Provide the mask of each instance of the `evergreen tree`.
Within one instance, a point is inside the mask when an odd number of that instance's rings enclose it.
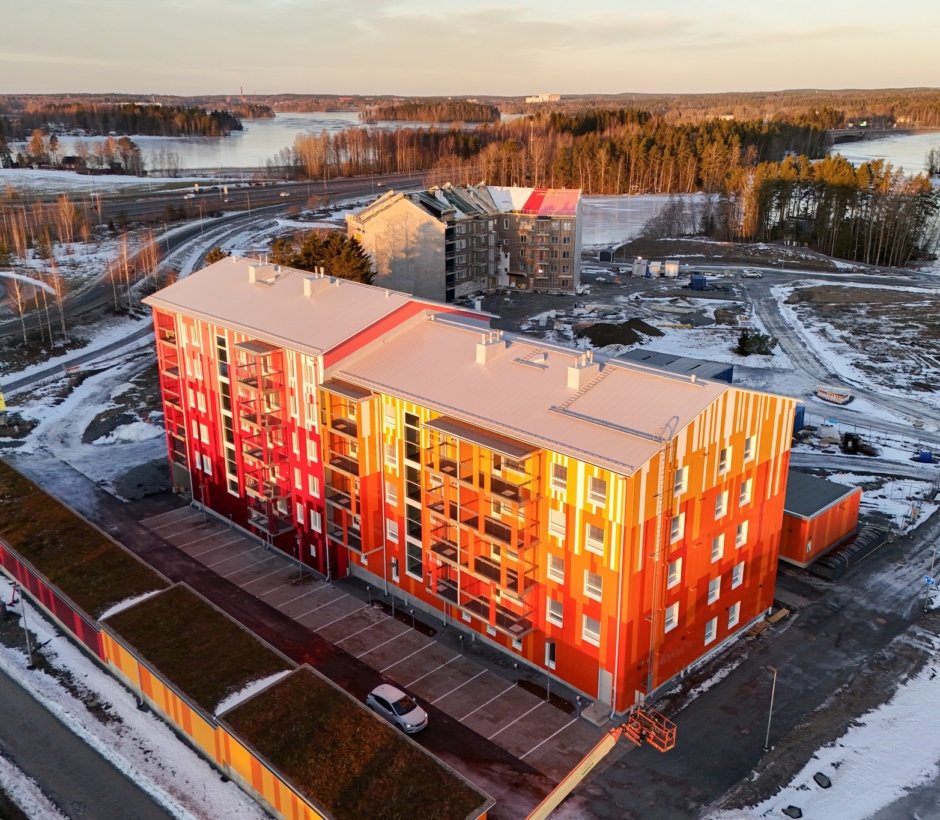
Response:
[[[313,272],[323,266],[327,275],[371,285],[374,279],[370,258],[365,252],[358,241],[339,231],[332,231],[323,236],[317,231],[312,231],[306,235],[298,250],[287,238],[280,238],[273,241],[271,246],[272,262],[294,268]]]
[[[223,250],[220,246],[215,246],[205,255],[205,266],[210,265],[229,257],[229,254]]]

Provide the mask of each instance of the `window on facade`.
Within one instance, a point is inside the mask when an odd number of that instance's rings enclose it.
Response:
[[[736,588],[743,583],[745,563],[741,562],[734,566],[732,571],[731,586],[732,589]]]
[[[407,504],[406,510],[407,535],[419,541],[422,537],[422,516],[420,507]]]
[[[395,406],[388,404],[384,404],[384,423],[386,427],[393,428],[396,426],[396,417]]]
[[[812,539],[808,539],[806,544],[805,553],[807,554],[811,553],[812,549]]]
[[[199,422],[194,419],[191,421],[192,433],[194,439],[198,440],[199,436]]]
[[[607,481],[592,476],[589,480],[588,496],[591,503],[598,505],[605,505],[607,493]]]
[[[748,461],[754,458],[755,454],[756,440],[755,436],[746,437],[744,448],[744,460]]]
[[[746,544],[748,536],[748,522],[744,521],[738,525],[736,533],[736,547],[739,548]]]
[[[560,538],[564,538],[566,531],[566,514],[562,511],[551,509],[549,512],[549,532],[553,535]]]
[[[672,518],[671,523],[671,534],[670,536],[671,544],[681,539],[684,535],[685,513],[681,512]]]
[[[753,479],[748,479],[743,481],[740,488],[739,505],[743,506],[747,504],[751,501]]]
[[[667,588],[671,588],[679,584],[681,580],[682,558],[678,558],[668,564],[667,583]]]
[[[724,534],[720,534],[720,535],[712,539],[711,552],[711,562],[717,562],[723,557],[724,547],[724,541],[725,537]]]
[[[706,623],[705,630],[704,644],[707,645],[715,640],[717,633],[717,617],[711,619]]]
[[[666,608],[665,614],[664,631],[668,632],[675,628],[678,624],[679,612],[679,603],[677,602]]]
[[[546,621],[560,627],[563,625],[563,606],[562,602],[548,598],[546,604]]]
[[[588,597],[598,600],[602,599],[603,580],[601,576],[588,570],[585,570],[584,581],[584,594]]]
[[[725,473],[729,471],[731,462],[731,447],[721,449],[719,459],[719,473]]]
[[[300,468],[294,468],[294,483],[295,489],[301,490],[303,486],[302,481],[302,474]]]
[[[726,515],[727,511],[728,492],[725,491],[718,494],[715,504],[715,520],[720,519]]]
[[[584,614],[582,629],[582,639],[587,642],[595,646],[599,646],[600,642],[600,622]]]
[[[567,488],[567,468],[564,464],[552,463],[551,484],[552,488],[556,490],[563,491]]]
[[[393,506],[397,506],[398,502],[398,486],[391,482],[386,482],[385,487],[385,498],[387,503]]]
[[[385,462],[387,466],[393,469],[397,469],[398,465],[398,457],[396,444],[390,443],[385,445]]]
[[[687,491],[688,477],[688,466],[676,470],[673,489],[674,495],[681,495]]]
[[[200,424],[200,435],[202,442],[208,444],[209,442],[209,436],[208,427],[204,424]]]
[[[422,550],[421,546],[417,544],[407,543],[406,548],[406,573],[411,576],[419,580],[423,580],[423,565]]]
[[[397,521],[393,520],[386,520],[386,534],[388,540],[394,543],[398,543],[399,539],[399,526]]]
[[[211,458],[207,455],[203,455],[203,470],[206,475],[211,477],[213,474],[213,468]]]
[[[508,218],[503,220],[503,229],[508,231],[509,227],[509,222]]]
[[[322,532],[322,517],[319,511],[311,509],[309,515],[310,528],[317,533]]]
[[[319,497],[320,493],[319,483],[319,479],[315,476],[310,475],[308,478],[308,489],[309,495],[315,497]]]
[[[306,443],[307,456],[307,460],[312,463],[316,463],[318,461],[317,442],[313,439],[308,439]]]
[[[391,573],[393,582],[397,582],[400,580],[399,567],[399,562],[397,558],[391,558]]]
[[[303,503],[297,501],[296,506],[296,519],[298,523],[303,524],[305,520],[304,507]]]
[[[737,625],[740,619],[740,602],[736,602],[729,607],[728,624],[728,628],[731,629]]]
[[[564,583],[565,573],[565,560],[561,557],[549,554],[548,559],[547,574],[550,579],[560,583]]]
[[[602,555],[604,552],[604,529],[588,523],[586,530],[586,535],[585,546],[588,551]]]
[[[709,582],[707,603],[711,604],[718,600],[720,593],[721,577],[719,576],[714,578]]]
[[[196,394],[197,403],[198,411],[205,413],[206,411],[206,402],[205,397],[203,393],[200,392]]]
[[[198,356],[193,358],[193,373],[196,379],[200,380],[204,379],[203,378],[202,362]]]
[[[545,666],[550,669],[554,670],[556,667],[556,645],[554,641],[546,641],[545,646]]]

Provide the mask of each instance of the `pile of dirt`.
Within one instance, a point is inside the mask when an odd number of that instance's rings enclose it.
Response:
[[[594,347],[600,348],[610,345],[632,345],[644,341],[644,337],[656,337],[665,335],[660,330],[648,324],[641,319],[634,317],[620,324],[612,323],[597,323],[577,331],[577,336],[581,338],[588,338]]]

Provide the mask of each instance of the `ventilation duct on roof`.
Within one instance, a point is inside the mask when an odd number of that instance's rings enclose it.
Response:
[[[576,364],[568,366],[568,374],[567,385],[569,389],[580,390],[586,385],[596,376],[600,374],[600,364],[593,361],[593,351],[588,351],[578,357]]]
[[[482,339],[476,346],[476,362],[479,364],[485,364],[492,360],[501,350],[505,349],[506,345],[502,337],[502,331],[498,330],[494,330],[483,334]]]

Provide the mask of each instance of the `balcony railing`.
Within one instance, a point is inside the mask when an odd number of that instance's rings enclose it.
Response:
[[[330,451],[328,460],[329,466],[341,472],[355,477],[359,477],[359,466],[358,459],[347,454]]]
[[[358,425],[356,421],[352,419],[344,417],[335,417],[331,417],[330,428],[340,434],[354,438],[358,438]]]

